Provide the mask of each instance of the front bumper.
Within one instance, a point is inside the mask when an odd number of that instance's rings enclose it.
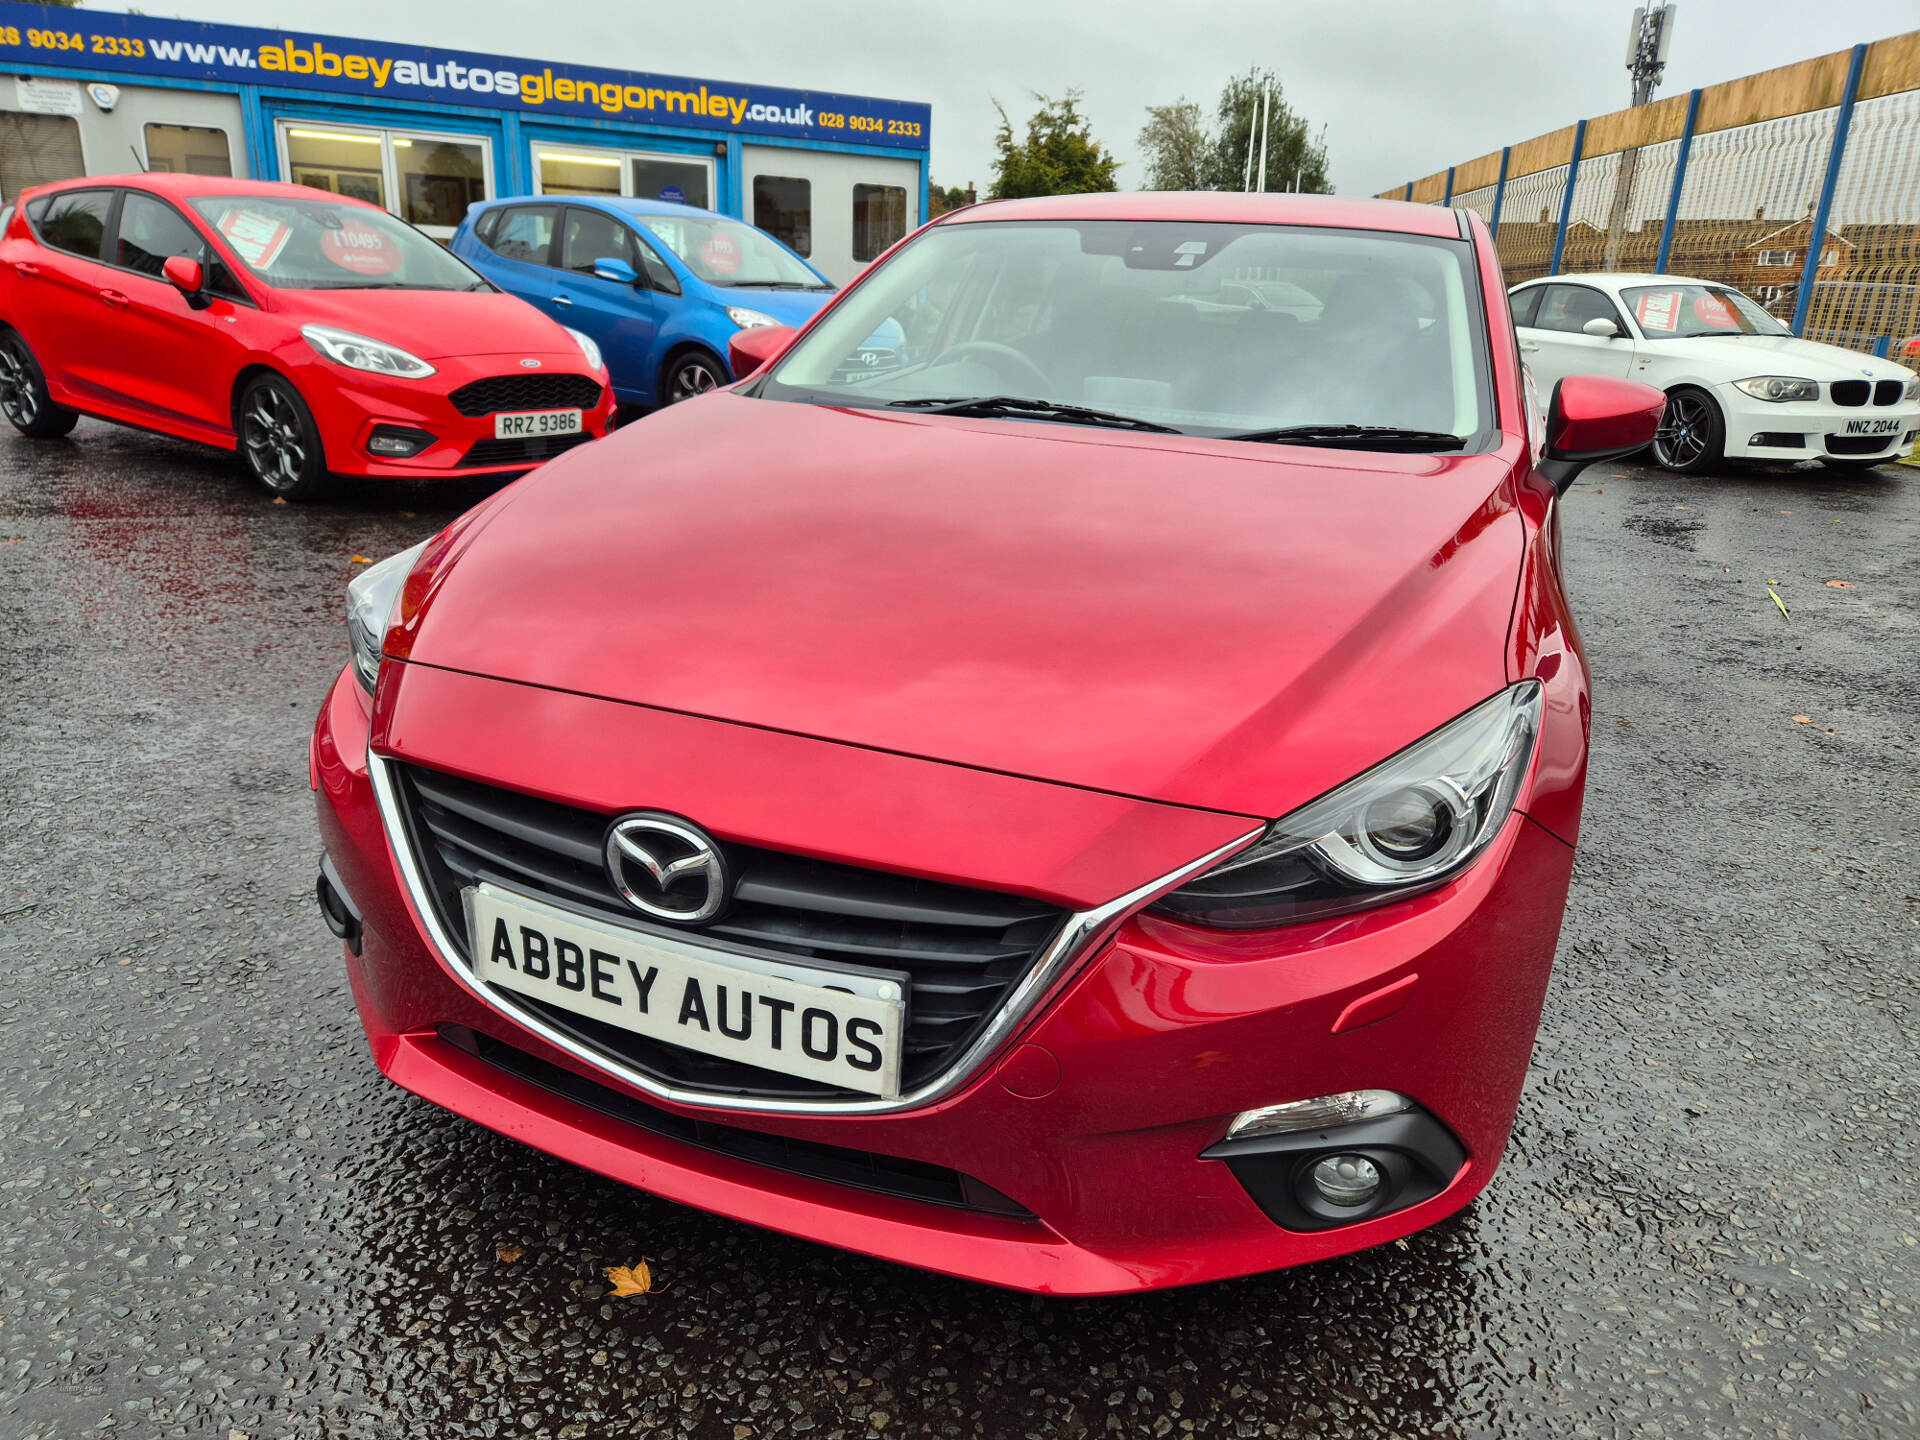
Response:
[[[1467,1204],[1492,1177],[1513,1119],[1550,970],[1573,854],[1565,843],[1518,815],[1475,866],[1446,889],[1386,910],[1277,932],[1221,934],[1138,913],[1078,964],[967,1083],[920,1107],[884,1114],[765,1114],[645,1093],[553,1046],[476,996],[432,946],[385,835],[365,759],[367,749],[576,801],[584,787],[708,820],[722,833],[860,864],[890,857],[912,872],[1011,889],[1010,874],[963,867],[984,836],[1004,836],[1036,894],[1084,911],[1246,832],[1249,820],[1109,797],[389,662],[382,672],[381,726],[371,735],[367,700],[344,673],[323,709],[312,750],[323,841],[364,928],[347,968],[377,1064],[395,1082],[460,1114],[629,1185],[778,1230],[966,1278],[1054,1294],[1107,1293],[1218,1279],[1311,1261],[1382,1243],[1431,1224]],[[1333,1229],[1290,1231],[1269,1218],[1222,1160],[1202,1158],[1241,1109],[1370,1086],[1406,1093],[1451,1129],[1469,1158],[1443,1191],[1402,1212]],[[932,1203],[772,1167],[675,1134],[694,1119],[737,1133],[948,1168],[1015,1202],[1015,1213]],[[536,1082],[543,1065],[591,1082],[591,1089]],[[500,1044],[535,1064],[495,1064],[475,1053]],[[875,809],[850,816],[846,795],[865,792]]]
[[[560,444],[530,445],[500,459],[471,460],[477,447],[491,446],[495,440],[494,415],[462,415],[449,397],[470,382],[506,375],[519,368],[521,358],[540,360],[540,367],[523,373],[589,376],[601,385],[598,402],[581,409],[586,440],[606,435],[616,406],[604,372],[594,376],[578,351],[522,355],[435,357],[436,374],[423,381],[388,379],[315,360],[294,378],[314,415],[331,473],[353,476],[421,480],[527,472],[562,450]],[[367,448],[375,431],[386,428],[423,432],[433,437],[430,445],[404,460],[376,455]]]
[[[1920,432],[1920,402],[1902,401],[1890,406],[1837,406],[1826,400],[1778,403],[1757,400],[1729,383],[1712,387],[1725,421],[1725,456],[1733,458],[1790,462],[1824,458],[1857,459],[1893,458],[1912,449]],[[1870,435],[1848,434],[1848,427],[1865,423],[1882,432]]]

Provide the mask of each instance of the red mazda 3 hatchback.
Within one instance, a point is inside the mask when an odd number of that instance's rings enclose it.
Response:
[[[614,405],[595,342],[498,290],[438,244],[374,206],[301,186],[174,174],[94,178],[28,190],[0,216],[0,410],[19,432],[39,439],[66,435],[82,413],[239,451],[257,480],[278,497],[314,499],[334,474],[418,479],[520,471],[605,432]]]
[[[1460,1209],[1488,1183],[1508,1138],[1548,980],[1577,838],[1587,748],[1588,674],[1561,583],[1555,506],[1582,463],[1646,445],[1663,406],[1659,392],[1619,380],[1566,379],[1543,416],[1529,402],[1494,248],[1477,218],[1443,208],[1273,195],[1089,195],[978,206],[930,224],[895,249],[798,335],[759,329],[735,342],[742,383],[656,415],[499,493],[431,540],[362,573],[349,592],[352,661],[325,702],[311,750],[326,857],[319,885],[380,1068],[405,1088],[553,1154],[662,1195],[824,1242],[1010,1287],[1083,1295],[1201,1281],[1310,1261],[1394,1239]],[[907,365],[875,375],[848,361],[885,322],[906,335]]]

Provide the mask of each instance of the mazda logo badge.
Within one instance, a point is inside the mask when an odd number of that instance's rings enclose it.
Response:
[[[716,843],[696,826],[670,815],[648,812],[624,816],[611,827],[604,848],[606,868],[614,887],[634,907],[650,917],[682,925],[700,924],[715,917],[726,902],[728,891],[725,861]]]

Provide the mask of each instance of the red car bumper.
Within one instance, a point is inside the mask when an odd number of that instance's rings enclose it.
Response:
[[[415,480],[526,472],[570,445],[607,434],[616,407],[604,374],[593,374],[577,351],[547,353],[524,357],[541,361],[539,369],[520,367],[521,353],[435,358],[436,374],[424,381],[397,380],[356,372],[315,359],[293,376],[318,424],[329,470],[336,474]],[[496,439],[495,415],[499,410],[526,411],[575,408],[582,410],[583,438],[525,442]],[[484,380],[577,385],[579,396],[509,402],[477,413],[464,413],[454,398],[465,386]],[[430,445],[404,460],[376,455],[367,447],[372,436],[381,428],[423,432],[433,437]]]
[[[346,673],[324,705],[311,749],[323,843],[364,928],[347,968],[377,1064],[396,1083],[466,1117],[607,1176],[675,1200],[848,1249],[990,1283],[1055,1294],[1109,1293],[1218,1279],[1308,1262],[1387,1242],[1463,1208],[1492,1178],[1514,1117],[1550,972],[1574,852],[1521,813],[1464,875],[1440,891],[1379,911],[1275,931],[1221,934],[1139,914],[1079,965],[968,1084],[922,1108],[877,1115],[783,1115],[684,1105],[637,1090],[556,1048],[479,998],[432,947],[389,843],[367,767],[371,707]],[[1081,910],[1110,900],[1245,832],[1255,821],[1112,797],[391,662],[383,668],[377,753],[578,804],[597,786],[607,808],[642,802],[709,819],[723,836],[850,861],[1009,889],[1009,876],[959,868],[961,857],[995,847],[1029,869],[1026,891]],[[1225,1162],[1201,1157],[1243,1109],[1368,1087],[1409,1095],[1458,1137],[1468,1158],[1442,1192],[1399,1212],[1325,1231],[1287,1230],[1267,1216]],[[687,1116],[745,1133],[948,1167],[1014,1200],[1031,1218],[930,1203],[789,1172],[675,1136]],[[502,1042],[534,1063],[515,1072],[473,1053]],[[522,1078],[562,1072],[593,1082],[585,1089]],[[673,1123],[629,1123],[620,1107]],[[865,809],[847,796],[887,795]]]

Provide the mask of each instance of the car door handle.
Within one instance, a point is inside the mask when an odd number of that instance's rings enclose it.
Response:
[[[41,269],[38,265],[28,262],[15,262],[15,268],[17,272],[25,276],[36,277],[41,274]]]
[[[129,297],[122,293],[114,290],[103,289],[97,292],[99,297],[104,303],[117,308],[124,308],[130,304]]]
[[[557,305],[570,306],[574,303],[571,298],[565,295],[555,295],[552,302]]]

